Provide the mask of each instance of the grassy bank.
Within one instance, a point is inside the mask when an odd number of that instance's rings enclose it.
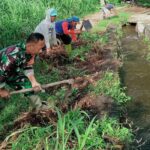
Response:
[[[118,25],[119,26],[127,23],[127,21],[130,15],[130,13],[120,12],[119,11],[118,16],[116,16],[103,20],[102,20],[94,27],[93,32],[101,31],[102,32],[106,31],[107,27],[109,27],[111,25]]]

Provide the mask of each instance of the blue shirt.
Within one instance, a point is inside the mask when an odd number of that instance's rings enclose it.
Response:
[[[62,25],[64,22],[68,22],[68,30],[71,29],[72,29],[72,27],[69,22],[70,21],[64,20],[60,20],[62,21],[56,21],[55,25],[55,29],[57,34],[64,34],[63,28]]]

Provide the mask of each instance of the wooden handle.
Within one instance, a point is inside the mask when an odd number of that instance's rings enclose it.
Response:
[[[65,80],[52,83],[46,84],[41,86],[42,88],[43,89],[44,89],[58,85],[63,84],[71,84],[72,85],[74,81],[73,79],[67,79],[69,80]],[[24,89],[10,92],[10,95],[21,93],[24,93],[33,91],[33,88],[27,88],[29,89]]]

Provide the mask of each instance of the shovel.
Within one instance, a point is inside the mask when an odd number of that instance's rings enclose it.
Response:
[[[90,21],[91,20],[83,20],[82,24],[79,30],[82,31],[83,27],[85,28],[85,31],[90,31],[88,30],[92,29],[92,25]],[[79,39],[80,35],[79,33],[78,35],[78,39]]]
[[[82,30],[83,26],[87,32],[88,31],[91,29],[92,29],[92,25],[90,21],[91,20],[83,20],[80,30]]]

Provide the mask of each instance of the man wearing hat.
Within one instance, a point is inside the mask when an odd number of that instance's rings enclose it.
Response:
[[[45,44],[47,53],[48,53],[57,46],[56,32],[55,29],[55,21],[57,14],[57,13],[56,9],[52,8],[50,9],[48,9],[46,13],[46,18],[42,21],[41,22],[36,28],[34,32],[39,33],[40,33],[44,36],[45,40]]]
[[[78,24],[80,20],[79,17],[75,16],[72,17],[64,20],[57,21],[55,25],[56,33],[56,37],[62,41],[65,45],[65,48],[68,54],[70,54],[72,49],[71,47],[71,43],[73,40],[73,42],[77,41],[77,39],[76,34],[80,34],[81,32],[81,31],[76,29],[77,22]]]

